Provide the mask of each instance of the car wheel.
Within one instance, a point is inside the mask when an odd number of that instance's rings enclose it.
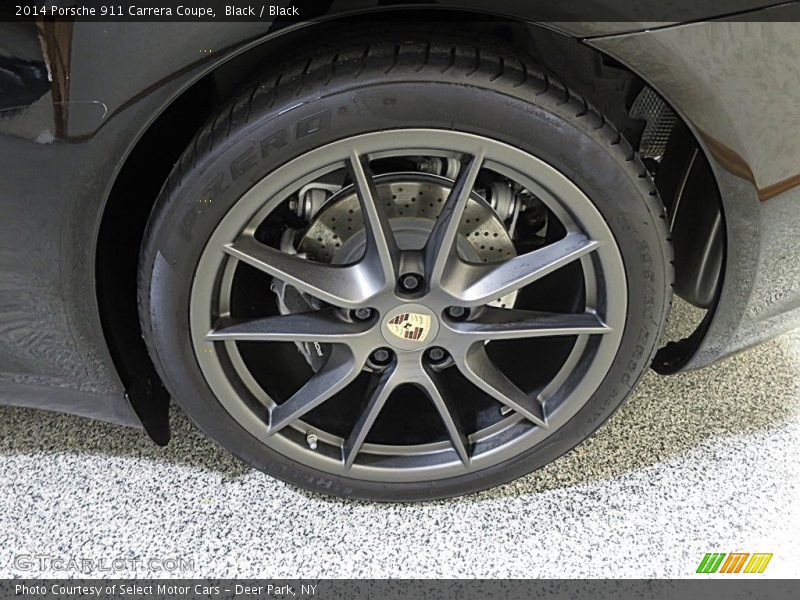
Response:
[[[522,56],[464,42],[392,40],[389,34],[378,42],[339,43],[267,74],[217,114],[195,138],[166,183],[149,222],[140,265],[140,311],[144,334],[156,367],[174,398],[205,433],[243,460],[284,481],[319,492],[382,501],[424,500],[464,494],[502,484],[543,466],[585,439],[622,403],[648,367],[666,319],[671,297],[671,254],[662,207],[647,172],[627,142],[595,109]]]

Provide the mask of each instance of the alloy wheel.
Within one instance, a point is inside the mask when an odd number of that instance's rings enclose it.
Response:
[[[195,353],[205,379],[225,408],[249,433],[283,455],[325,472],[373,481],[425,481],[454,476],[503,462],[541,442],[573,417],[597,389],[614,360],[625,325],[627,289],[621,254],[607,224],[589,199],[566,176],[530,154],[485,136],[433,129],[409,129],[370,133],[343,139],[293,159],[257,183],[229,211],[210,238],[195,272],[190,303],[190,323]],[[519,234],[520,206],[501,211],[482,187],[488,178],[522,195],[546,218],[538,233]],[[299,224],[298,209],[310,190],[330,190],[313,206],[311,223]]]

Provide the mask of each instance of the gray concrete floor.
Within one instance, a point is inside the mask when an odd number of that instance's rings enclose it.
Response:
[[[690,577],[706,551],[774,552],[764,576],[800,577],[800,493],[800,332],[795,332],[703,371],[663,379],[651,373],[622,410],[590,440],[539,472],[491,491],[461,499],[413,505],[358,504],[309,495],[248,468],[201,437],[180,413],[173,414],[174,441],[167,449],[158,449],[140,432],[72,417],[24,409],[0,408],[0,576],[80,576],[80,572],[46,568],[47,558],[35,559],[32,572],[20,567],[19,558],[33,555],[92,560],[184,558],[193,566],[181,576],[241,577]],[[142,568],[113,572],[117,576],[167,576]]]

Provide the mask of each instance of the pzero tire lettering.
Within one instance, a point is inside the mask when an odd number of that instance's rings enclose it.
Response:
[[[218,172],[212,176],[212,182],[202,195],[204,201],[208,202],[227,189],[229,181],[238,179],[250,171],[262,160],[268,157],[272,153],[286,147],[292,139],[298,139],[312,136],[330,127],[331,123],[331,111],[327,109],[298,121],[294,127],[290,127],[276,131],[261,139],[258,144],[254,143],[234,158],[226,171]]]

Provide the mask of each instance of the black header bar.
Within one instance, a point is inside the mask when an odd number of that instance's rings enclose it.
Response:
[[[768,0],[453,0],[156,0],[1,0],[0,5],[0,22],[30,22],[50,20],[113,22],[276,22],[290,24],[347,15],[358,15],[362,20],[379,19],[391,12],[400,10],[433,20],[453,18],[454,13],[471,19],[500,18],[520,19],[535,22],[597,22],[636,23],[645,28],[717,18],[760,21],[785,20],[788,12],[764,10],[773,7],[794,5],[800,9],[800,3]]]

